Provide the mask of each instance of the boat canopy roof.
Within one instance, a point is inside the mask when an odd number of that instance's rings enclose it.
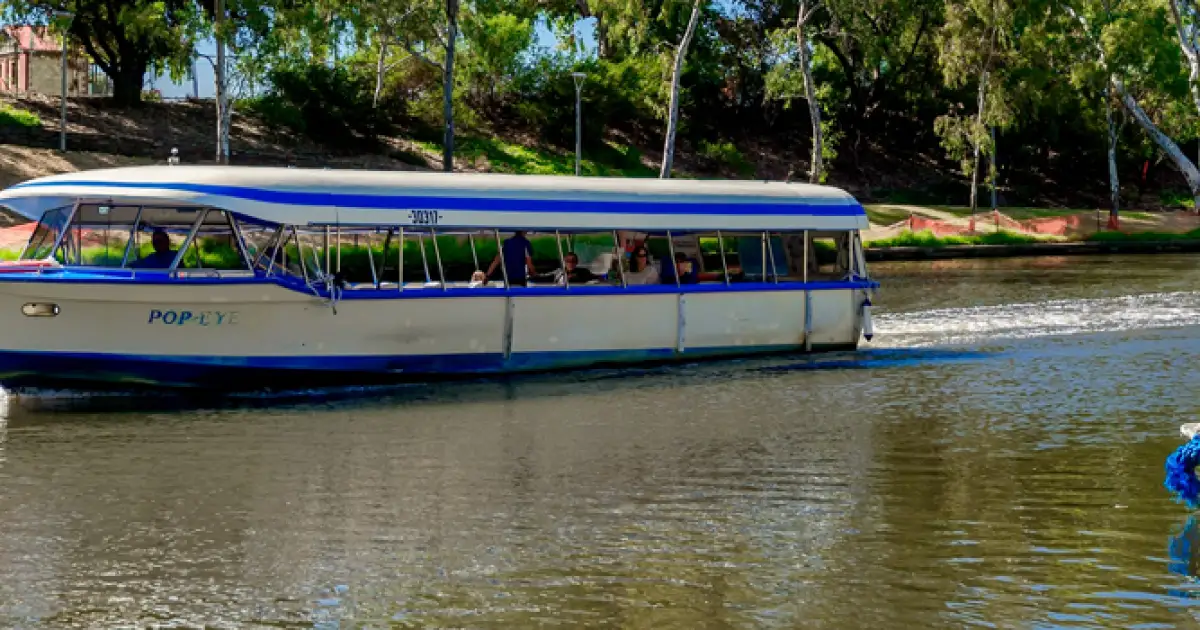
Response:
[[[862,205],[847,193],[834,187],[785,182],[620,178],[215,166],[168,166],[163,165],[94,170],[37,178],[0,191],[0,204],[34,221],[49,210],[78,202],[119,205],[215,207],[266,222],[293,225],[409,225],[418,227],[595,230],[839,230],[866,229],[869,225]]]

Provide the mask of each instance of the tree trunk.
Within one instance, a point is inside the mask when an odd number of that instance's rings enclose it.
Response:
[[[1120,188],[1116,159],[1118,136],[1114,122],[1112,102],[1110,91],[1106,86],[1104,97],[1106,102],[1107,142],[1107,151],[1110,199],[1110,224],[1115,225],[1119,222]]]
[[[1115,89],[1125,108],[1135,120],[1160,148],[1172,161],[1184,177],[1192,194],[1196,208],[1200,208],[1200,170],[1185,156],[1180,148],[1165,134],[1157,127],[1136,101],[1128,93],[1122,81],[1114,74],[1110,79],[1111,86]]]
[[[597,15],[596,29],[597,51],[597,55],[599,59],[607,59],[611,57],[611,47],[609,42],[608,27],[604,20],[602,15]]]
[[[443,112],[445,125],[443,159],[443,171],[449,172],[453,171],[454,139],[453,99],[454,71],[453,67],[456,41],[457,37],[457,23],[459,0],[446,0],[447,18],[446,48],[445,63],[443,74]]]
[[[1191,14],[1194,8],[1189,0],[1184,11],[1180,11],[1181,0],[1167,0],[1176,26],[1179,45],[1189,68],[1189,80],[1190,92],[1198,112],[1200,112],[1200,50],[1197,50],[1196,40],[1193,31],[1183,23],[1181,14],[1185,12]]]
[[[991,208],[994,211],[998,209],[997,176],[998,176],[997,151],[997,146],[995,134],[995,126],[989,127],[990,140],[989,176],[990,180]]]
[[[692,11],[684,36],[677,50],[672,75],[671,94],[663,159],[659,178],[670,178],[675,146],[676,127],[678,120],[679,96],[681,77],[686,53],[694,34],[698,21],[703,0],[694,0]]]
[[[225,164],[229,164],[231,155],[230,146],[230,142],[233,107],[226,92],[225,102],[221,114],[221,122],[220,129],[219,148],[222,158],[221,163]]]
[[[376,81],[373,98],[373,109],[377,109],[380,96],[383,86],[387,48],[388,48],[386,38],[380,34],[379,51],[376,69]]]
[[[977,115],[976,124],[972,130],[973,159],[972,176],[970,196],[970,210],[973,215],[977,209],[977,199],[979,170],[982,140],[978,136],[979,130],[983,128],[983,121],[987,82],[989,74],[985,69],[981,74],[979,85],[977,101]]]
[[[224,127],[226,118],[225,111],[227,107],[227,80],[226,76],[224,43],[222,38],[221,27],[224,16],[224,0],[215,0],[215,9],[214,16],[216,36],[216,61],[214,69],[215,79],[215,95],[217,128],[216,141],[216,164],[227,164],[227,157],[223,141],[228,135]]]
[[[133,106],[140,105],[142,101],[142,90],[147,63],[130,60],[122,60],[121,65],[114,68],[115,72],[111,75],[113,91],[113,99],[118,106]]]
[[[811,70],[811,60],[805,34],[805,23],[809,16],[807,0],[801,0],[799,8],[796,30],[797,41],[804,82],[805,96],[807,101],[812,129],[812,146],[811,163],[809,182],[815,184],[820,183],[824,176],[823,153],[823,136],[821,126],[821,114],[814,81]]]

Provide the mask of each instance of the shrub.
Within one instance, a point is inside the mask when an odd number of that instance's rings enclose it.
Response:
[[[41,126],[41,121],[37,114],[29,111],[17,109],[7,104],[0,104],[0,127],[18,127],[33,128]]]
[[[350,148],[360,145],[363,140],[374,141],[377,136],[390,131],[386,116],[373,106],[373,83],[370,77],[347,68],[297,62],[276,66],[270,73],[271,93],[253,103],[252,109],[274,124],[304,133],[313,140],[327,145]]]
[[[702,139],[698,145],[698,153],[701,157],[711,161],[717,165],[734,171],[742,175],[753,175],[754,167],[749,163],[732,142],[722,142],[712,143]]]
[[[938,237],[928,230],[915,233],[907,230],[894,237],[872,241],[865,245],[873,248],[888,247],[941,247],[955,245],[1009,245],[1035,243],[1044,240],[1037,237],[1006,231],[1001,231],[975,235],[950,236]]]

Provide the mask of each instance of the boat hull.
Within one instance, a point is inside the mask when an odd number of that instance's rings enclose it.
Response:
[[[862,331],[860,309],[866,289],[850,284],[790,289],[781,285],[705,286],[679,292],[673,287],[643,287],[627,290],[605,287],[516,292],[424,289],[383,296],[377,290],[347,297],[334,304],[271,282],[130,284],[49,280],[0,283],[0,384],[8,388],[63,387],[84,389],[179,388],[226,390],[283,389],[387,383],[770,354],[855,348]],[[56,316],[28,316],[28,305],[54,305]]]

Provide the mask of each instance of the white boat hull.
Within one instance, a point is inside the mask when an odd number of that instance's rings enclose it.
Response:
[[[240,283],[171,283],[73,282],[24,280],[0,284],[0,384],[7,386],[152,386],[242,389],[378,382],[460,375],[495,374],[806,350],[853,349],[862,333],[863,288],[802,289],[717,287],[676,292],[672,286],[643,291],[588,287],[537,293],[481,291],[478,297],[458,291],[423,289],[385,296],[376,290],[347,296],[332,307],[316,297],[258,279]],[[22,311],[27,304],[54,304],[59,314],[52,317],[30,317]]]

